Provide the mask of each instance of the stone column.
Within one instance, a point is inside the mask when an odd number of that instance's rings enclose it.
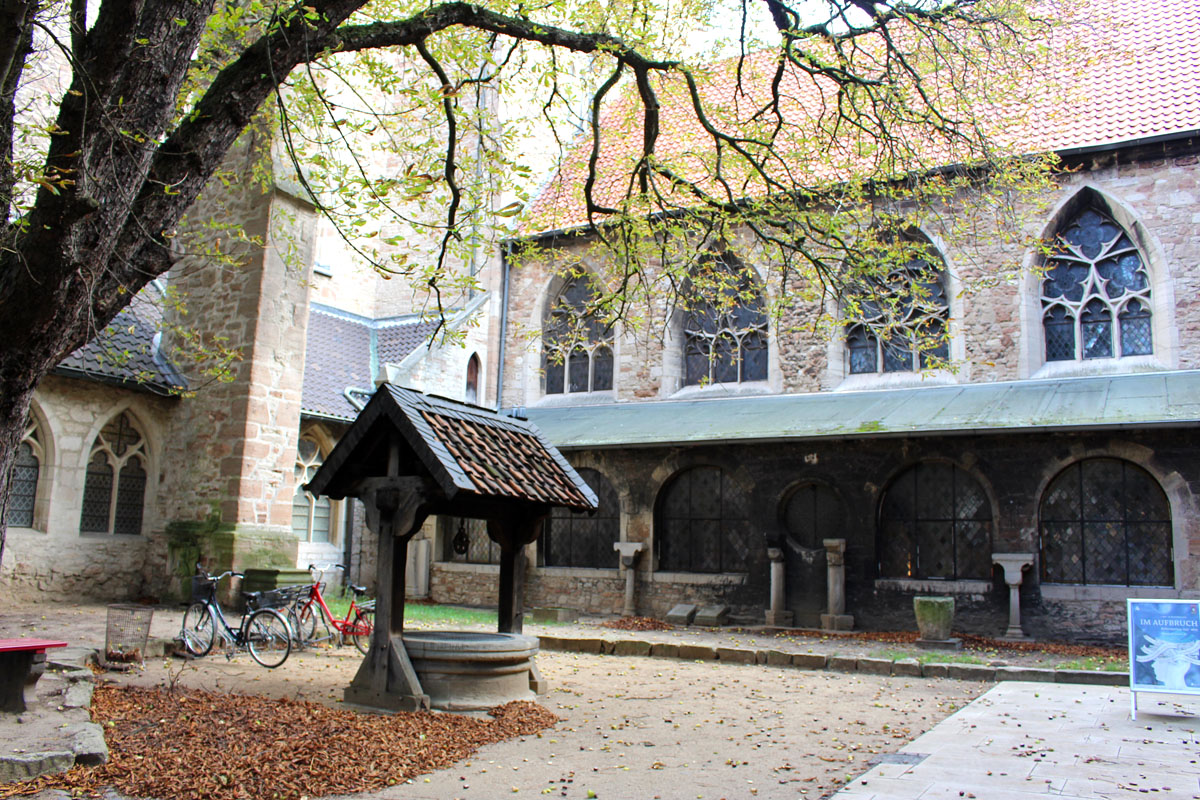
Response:
[[[767,553],[770,564],[770,606],[765,615],[765,622],[767,626],[789,627],[793,624],[794,614],[785,608],[786,597],[785,592],[785,564],[784,551],[780,548],[768,548]]]
[[[629,617],[636,614],[635,586],[636,574],[636,565],[639,555],[645,548],[645,542],[614,542],[614,550],[618,552],[620,560],[620,565],[625,574],[625,590],[623,616]]]
[[[1020,601],[1020,585],[1022,584],[1024,571],[1032,567],[1034,556],[1030,553],[1008,553],[1004,554],[993,554],[992,561],[1003,568],[1005,581],[1009,588],[1009,620],[1007,629],[1000,639],[1010,641],[1024,641],[1030,638],[1024,632],[1021,624]]]
[[[844,558],[846,544],[844,539],[827,539],[822,541],[826,551],[827,571],[827,613],[821,615],[821,627],[826,630],[852,630],[854,623],[853,616],[845,613],[845,591]]]

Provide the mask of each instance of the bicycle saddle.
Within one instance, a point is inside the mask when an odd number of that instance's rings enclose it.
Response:
[[[367,593],[367,588],[364,586],[349,585],[350,590],[354,593],[356,597],[361,596]]]

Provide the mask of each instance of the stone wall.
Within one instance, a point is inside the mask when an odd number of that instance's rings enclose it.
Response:
[[[1199,197],[1197,156],[1189,150],[1166,151],[1162,145],[1101,154],[1071,165],[1079,169],[1059,176],[1056,191],[1023,204],[1023,233],[1030,241],[1052,236],[1069,217],[1083,193],[1093,198],[1128,231],[1140,248],[1152,282],[1154,356],[1045,364],[1040,299],[1039,253],[1026,242],[1002,243],[985,236],[965,240],[934,224],[924,231],[944,258],[950,279],[951,357],[955,370],[936,374],[847,375],[841,325],[821,316],[834,308],[808,297],[799,283],[771,332],[771,372],[765,386],[679,387],[680,337],[671,335],[665,296],[651,309],[636,309],[650,320],[648,331],[618,326],[615,342],[615,389],[608,393],[546,396],[542,385],[539,332],[543,317],[560,283],[555,272],[574,259],[595,270],[600,256],[590,250],[593,242],[581,236],[544,242],[550,254],[540,260],[526,261],[511,272],[503,405],[521,407],[542,404],[626,402],[756,391],[806,392],[893,387],[931,383],[973,383],[1151,369],[1195,368],[1200,362],[1200,239],[1194,234],[1200,222],[1195,211]]]
[[[160,476],[168,469],[166,436],[179,401],[143,392],[74,379],[51,376],[44,379],[35,394],[32,411],[44,453],[39,472],[38,501],[33,528],[9,527],[0,570],[0,599],[30,599],[35,597],[74,601],[88,599],[121,600],[158,595],[162,587],[162,571],[157,560],[165,550],[163,527],[165,523],[158,500],[162,491]],[[145,443],[147,481],[141,535],[80,534],[80,520],[86,471],[92,446],[102,426],[121,413],[129,413]]]

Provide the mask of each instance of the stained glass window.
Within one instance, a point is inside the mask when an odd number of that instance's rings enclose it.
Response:
[[[720,467],[703,466],[690,469],[676,476],[665,486],[659,499],[655,537],[660,570],[705,573],[742,572],[747,570],[752,541],[744,494]]]
[[[292,512],[292,524],[293,534],[302,541],[326,543],[333,541],[333,505],[329,497],[314,495],[304,490],[303,485],[312,480],[324,460],[318,444],[310,435],[302,435],[298,442],[296,464],[294,469],[295,483]]]
[[[578,512],[557,506],[546,521],[539,551],[544,566],[599,568],[617,569],[619,557],[614,548],[614,543],[620,540],[620,511],[618,495],[607,479],[594,469],[579,468],[578,473],[597,495],[600,504],[594,513]]]
[[[570,278],[559,293],[551,309],[542,331],[543,349],[543,366],[547,394],[607,391],[613,388],[612,326],[604,321],[596,306],[596,292],[589,275],[578,275]]]
[[[80,531],[86,533],[111,533],[138,536],[141,532],[148,475],[146,469],[146,443],[128,413],[122,413],[105,425],[93,443],[90,461],[86,470],[83,501],[80,522]]]
[[[1045,583],[1133,586],[1174,586],[1170,505],[1158,482],[1140,466],[1116,458],[1092,458],[1073,463],[1049,484],[1041,500],[1039,517],[1042,579]]]
[[[767,317],[763,297],[749,269],[735,264],[729,259],[711,259],[704,262],[695,274],[685,304],[684,331],[684,385],[702,385],[766,380],[768,376]]]
[[[1060,233],[1046,264],[1042,287],[1042,300],[1046,361],[1064,361],[1144,355],[1153,353],[1151,326],[1150,284],[1141,254],[1121,226],[1105,214],[1093,208],[1087,208],[1075,216]]]
[[[914,258],[885,277],[866,277],[846,289],[851,297],[849,318],[853,320],[846,328],[847,365],[850,374],[905,372],[936,367],[948,360],[949,352],[946,327],[949,316],[945,271],[928,242],[907,237],[905,241],[915,252],[927,251],[930,256]]]
[[[886,578],[943,579],[987,579],[991,573],[991,542],[992,522],[991,507],[983,488],[969,473],[951,464],[935,462],[921,462],[901,473],[888,488],[881,503],[878,541],[879,575]]]

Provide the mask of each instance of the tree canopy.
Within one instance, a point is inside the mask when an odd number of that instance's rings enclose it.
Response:
[[[242,1],[0,0],[0,320],[0,498],[7,497],[7,479],[35,387],[56,364],[107,325],[147,283],[171,269],[178,224],[248,127],[261,125],[285,142],[319,204],[379,269],[437,288],[455,280],[447,266],[502,228],[527,198],[517,195],[495,204],[497,175],[528,175],[516,122],[497,124],[498,106],[530,108],[565,150],[559,181],[582,200],[564,226],[586,226],[611,255],[612,270],[600,295],[609,315],[634,319],[636,300],[664,281],[675,288],[715,244],[744,242],[769,256],[782,292],[864,282],[868,264],[901,265],[913,260],[907,230],[938,214],[972,225],[972,212],[1003,218],[1013,196],[1041,186],[1049,166],[999,136],[1038,73],[1059,3],[1039,3],[1035,14],[1024,0],[742,0],[726,7],[713,0],[572,0],[412,3],[401,0],[246,0]],[[399,218],[437,230],[442,249],[432,262],[416,265],[370,221]],[[662,147],[667,126],[689,130],[688,146]],[[61,95],[45,91],[48,73],[66,76]],[[387,172],[371,153],[390,149]]]

